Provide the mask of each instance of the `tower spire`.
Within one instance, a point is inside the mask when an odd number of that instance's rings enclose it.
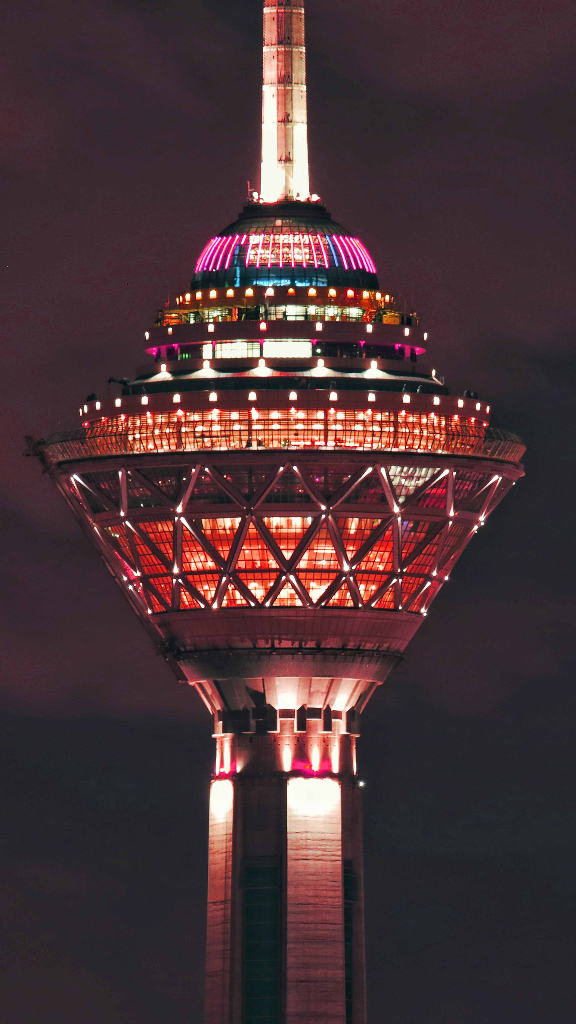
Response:
[[[309,194],[304,8],[304,0],[264,0],[263,23],[263,74],[261,196],[267,202],[275,202],[284,198],[305,200]]]

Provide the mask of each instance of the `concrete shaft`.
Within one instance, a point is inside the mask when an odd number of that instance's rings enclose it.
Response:
[[[355,737],[347,733],[344,719],[304,719],[280,717],[275,733],[264,733],[265,723],[257,719],[258,734],[225,733],[217,716],[216,731],[217,753],[210,808],[206,999],[205,1024],[307,1024],[313,1018],[323,1024],[366,1024],[361,805],[355,769]]]

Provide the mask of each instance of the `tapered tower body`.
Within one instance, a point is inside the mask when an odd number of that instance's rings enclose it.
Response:
[[[520,439],[489,427],[489,406],[472,392],[456,398],[425,360],[427,337],[415,312],[401,309],[362,242],[335,222],[317,197],[308,197],[303,8],[265,2],[262,198],[255,193],[234,222],[209,241],[198,257],[191,284],[161,312],[146,338],[147,364],[106,399],[92,398],[80,407],[80,426],[33,446],[177,679],[194,687],[212,717],[216,749],[210,804],[206,1024],[365,1024],[362,835],[356,754],[361,715],[371,696],[394,669],[467,543],[522,473]]]

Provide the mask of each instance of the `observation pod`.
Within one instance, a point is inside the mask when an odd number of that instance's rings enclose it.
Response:
[[[425,360],[427,338],[414,311],[406,311],[379,284],[374,261],[361,241],[334,222],[321,202],[294,194],[294,181],[308,182],[302,23],[296,56],[273,20],[275,8],[266,3],[264,165],[275,202],[248,201],[237,220],[210,240],[199,255],[191,283],[157,318],[146,338],[148,362],[131,380],[111,378],[118,392],[102,401],[93,396],[80,407],[81,426],[31,445],[177,678],[195,688],[212,717],[216,749],[210,804],[206,1024],[305,1024],[312,1016],[323,1024],[366,1024],[365,1002],[361,812],[355,751],[361,713],[400,659],[464,548],[522,473],[520,439],[489,426],[490,407],[472,392],[456,398]],[[276,97],[271,54],[297,61],[299,79],[296,99],[285,84]],[[288,166],[282,109],[293,101],[298,111],[298,158]],[[280,113],[268,123],[273,93]]]

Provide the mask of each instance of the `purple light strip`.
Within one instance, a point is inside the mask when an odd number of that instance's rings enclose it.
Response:
[[[219,256],[216,268],[216,270],[220,270],[223,260],[227,252],[230,248],[230,243],[233,243],[234,240],[233,237],[229,237]]]
[[[346,253],[347,253],[351,263],[352,269],[356,270],[357,269],[355,255],[352,249],[348,243],[348,239],[344,236],[340,236],[340,240],[345,249]]]
[[[203,250],[199,257],[195,268],[195,272],[199,272],[203,269],[206,258],[209,252],[216,243],[218,239],[217,237],[210,240]]]
[[[327,269],[329,266],[328,258],[321,235],[317,234],[316,237],[321,249],[324,261],[324,265]]]
[[[213,241],[208,252],[207,253],[203,261],[202,270],[207,270],[209,262],[212,256],[220,241],[220,236],[217,236]]]
[[[245,261],[245,265],[248,266],[250,258],[252,246],[254,245],[254,239],[260,237],[252,234],[249,237],[249,241]]]
[[[240,236],[236,235],[233,240],[233,243],[229,251],[227,256],[225,265],[225,269],[228,269],[237,243]]]
[[[294,238],[293,234],[290,234],[289,239],[290,237],[290,244],[291,262],[291,266],[294,267],[295,266],[294,253]]]
[[[282,269],[283,265],[283,240],[284,236],[281,234],[279,237],[279,265]]]
[[[366,260],[370,272],[375,273],[377,272],[376,267],[366,248],[360,240],[356,239],[355,241],[363,254]]]
[[[303,267],[307,267],[307,260],[304,242],[304,236],[301,234],[297,236],[300,240],[301,251],[302,259],[302,263]]]
[[[262,250],[265,235],[263,233],[260,238],[257,255],[256,265],[259,269],[260,266]]]
[[[212,253],[210,259],[210,264],[208,268],[211,271],[215,269],[215,263],[219,256],[223,253],[224,249],[228,243],[228,236],[223,236],[219,241],[219,243],[215,249]]]
[[[369,269],[366,260],[361,251],[358,244],[356,239],[349,237],[348,240],[348,244],[352,249],[355,254],[360,267],[363,267],[367,272]]]
[[[268,255],[268,267],[270,268],[272,264],[272,258],[273,246],[276,236],[273,234],[271,234],[270,239]]]
[[[348,269],[348,264],[344,253],[341,245],[339,241],[338,236],[334,235],[332,237],[337,246],[343,261],[344,267],[346,269]]]

